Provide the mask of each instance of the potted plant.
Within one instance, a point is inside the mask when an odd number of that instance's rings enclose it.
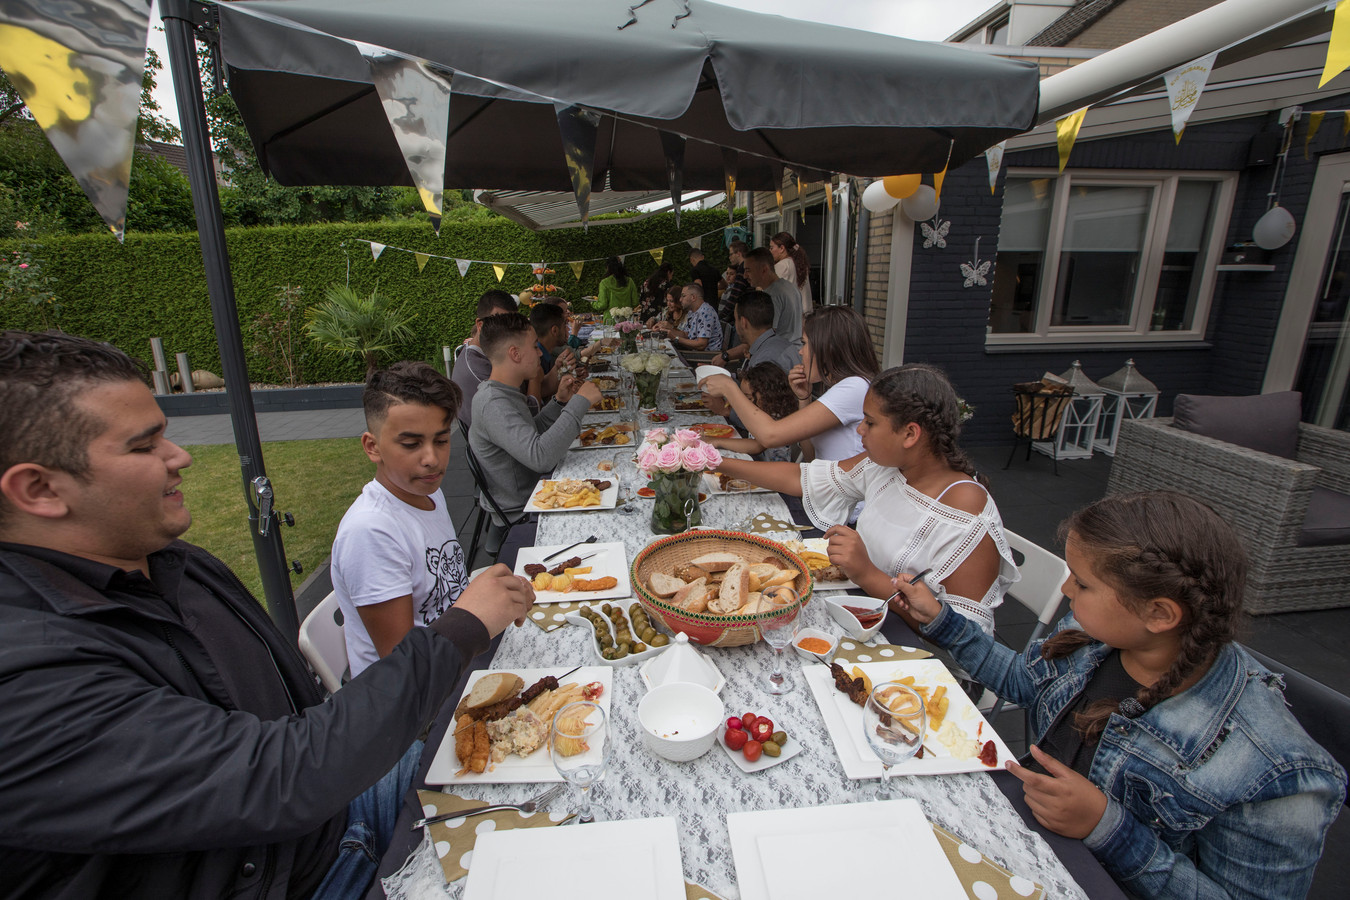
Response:
[[[722,457],[716,448],[702,440],[697,432],[686,429],[676,430],[673,435],[661,427],[648,431],[637,453],[637,463],[641,472],[646,475],[655,494],[651,522],[652,532],[659,534],[676,534],[700,524],[699,485],[703,473],[717,469],[722,464]]]

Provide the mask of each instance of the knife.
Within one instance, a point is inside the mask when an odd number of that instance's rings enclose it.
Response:
[[[597,535],[592,535],[586,539],[575,543],[566,547],[562,550],[545,557],[541,562],[545,563],[562,556],[569,551],[584,544],[593,543],[597,540]]]

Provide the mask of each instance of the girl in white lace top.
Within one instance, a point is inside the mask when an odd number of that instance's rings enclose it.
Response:
[[[863,421],[858,427],[865,453],[839,462],[820,460],[805,464],[745,462],[724,458],[723,471],[771,489],[803,497],[805,510],[816,526],[826,530],[830,560],[869,596],[890,597],[896,575],[932,570],[924,581],[946,593],[946,602],[992,634],[994,610],[1018,575],[994,500],[976,479],[973,466],[957,445],[959,418],[956,394],[943,373],[926,365],[907,365],[887,370],[871,386],[865,398]],[[844,524],[859,500],[866,503],[854,529]],[[907,613],[893,606],[893,610],[909,621]]]

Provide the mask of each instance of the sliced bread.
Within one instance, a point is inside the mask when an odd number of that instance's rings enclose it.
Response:
[[[726,570],[717,596],[709,602],[709,610],[723,615],[733,613],[746,603],[750,593],[749,580],[750,576],[749,567],[743,562],[737,562]]]
[[[671,599],[672,603],[691,612],[702,612],[706,606],[706,579],[700,578],[685,585],[676,592]]]
[[[738,564],[745,565],[742,557],[735,553],[724,551],[705,554],[693,560],[692,564],[710,572],[723,572]]]
[[[478,709],[502,701],[519,693],[524,687],[523,679],[514,673],[506,672],[492,672],[479,679],[469,693],[466,704],[469,709]]]
[[[661,598],[671,597],[682,588],[686,586],[686,581],[661,572],[655,572],[650,579],[650,588],[654,594]]]

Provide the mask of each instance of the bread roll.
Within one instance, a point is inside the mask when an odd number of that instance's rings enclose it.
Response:
[[[655,572],[650,579],[650,587],[653,593],[659,597],[666,598],[673,596],[682,588],[686,586],[686,582],[680,579],[661,572]]]
[[[514,673],[506,672],[491,672],[478,680],[468,695],[466,706],[471,709],[478,709],[502,701],[519,693],[524,687],[523,679]]]
[[[718,595],[709,602],[709,610],[724,615],[733,613],[745,604],[749,597],[749,567],[743,562],[737,562],[726,570]]]

